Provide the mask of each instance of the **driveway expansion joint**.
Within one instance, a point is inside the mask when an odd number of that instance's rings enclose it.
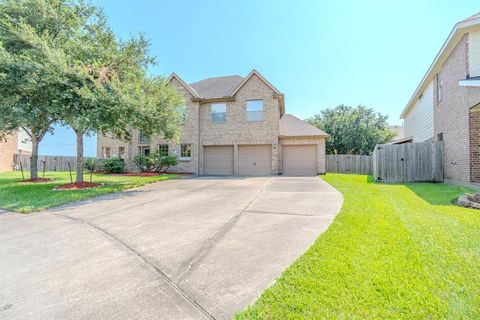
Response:
[[[174,281],[159,268],[155,264],[115,235],[95,224],[85,220],[72,217],[61,214],[56,212],[51,212],[55,215],[64,218],[68,219],[76,223],[80,223],[85,224],[101,232],[119,244],[132,254],[138,258],[155,272],[176,292],[185,300],[189,303],[196,309],[202,313],[206,318],[214,320],[217,319],[202,306],[192,297],[186,292]]]
[[[264,211],[259,211],[251,210],[253,211],[247,210],[249,211],[245,211],[245,213],[258,214],[262,214],[281,215],[297,216],[304,217],[318,217],[317,215],[311,214],[298,213],[282,212]]]
[[[229,220],[225,225],[212,239],[197,255],[193,256],[191,260],[187,264],[183,271],[177,276],[177,281],[183,280],[187,275],[195,270],[202,260],[206,258],[216,244],[224,238],[227,233],[231,230],[236,223],[247,210],[251,205],[272,183],[272,179],[269,179],[267,183],[263,186],[261,190],[254,195],[250,200],[242,209],[242,210]]]

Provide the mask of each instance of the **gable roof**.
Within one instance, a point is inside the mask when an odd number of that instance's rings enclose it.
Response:
[[[401,114],[400,118],[404,119],[414,105],[418,98],[423,92],[431,81],[433,81],[434,76],[439,72],[443,64],[461,39],[465,33],[475,30],[480,30],[480,12],[479,12],[459,22],[455,25],[446,41],[445,41],[437,55],[407,104]]]
[[[167,80],[167,81],[169,84],[172,79],[175,79],[182,84],[185,88],[192,96],[196,98],[200,98],[199,94],[196,92],[194,88],[193,88],[179,77],[176,73],[172,73],[168,79]]]
[[[328,137],[329,135],[323,131],[296,117],[290,114],[284,114],[280,120],[280,137]]]
[[[245,79],[237,75],[232,76],[214,77],[192,83],[190,85],[198,94],[201,98],[206,99],[211,99],[227,97],[232,96],[233,90]]]
[[[238,85],[233,91],[231,94],[233,96],[237,94],[238,92],[252,76],[256,76],[262,81],[269,87],[273,90],[275,94],[281,94],[281,92],[276,88],[267,80],[257,71],[254,68],[243,80],[242,82],[238,84]]]

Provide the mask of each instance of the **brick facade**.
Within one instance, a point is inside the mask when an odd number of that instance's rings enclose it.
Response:
[[[17,137],[17,133],[13,134],[8,136],[7,137],[6,141],[0,141],[0,171],[10,171],[13,169],[13,165],[14,155],[17,151],[18,140]]]
[[[226,103],[226,123],[211,123],[211,102],[194,99],[192,94],[174,77],[170,83],[181,91],[186,100],[186,118],[178,141],[167,141],[152,137],[147,145],[154,153],[159,144],[169,144],[169,154],[180,155],[180,144],[192,144],[192,158],[187,161],[179,161],[177,166],[170,168],[170,172],[186,172],[204,175],[204,147],[218,145],[232,145],[234,149],[234,175],[239,174],[238,157],[238,146],[243,145],[272,145],[272,175],[281,174],[281,147],[279,143],[279,123],[281,115],[281,111],[279,99],[275,97],[272,88],[254,73],[238,91],[233,99],[225,99],[221,102]],[[137,152],[139,145],[138,132],[133,130],[131,142],[127,143],[99,135],[97,142],[97,154],[100,158],[102,154],[102,147],[110,146],[112,155],[118,154],[118,147],[124,147],[128,152],[127,158],[131,159]],[[248,100],[263,99],[263,120],[258,122],[246,121],[246,105]],[[309,141],[308,144],[318,144],[318,150],[319,172],[325,173],[325,142],[323,138],[313,141]],[[137,170],[131,161],[127,161],[129,171]],[[302,143],[291,139],[290,143]]]
[[[460,41],[444,63],[438,75],[443,81],[443,100],[437,101],[437,92],[436,79],[434,79],[434,130],[436,138],[441,133],[443,133],[444,145],[444,158],[445,178],[462,182],[471,182],[471,172],[470,163],[477,160],[470,157],[477,157],[476,153],[471,153],[472,148],[470,135],[475,133],[476,129],[471,131],[470,124],[470,109],[480,103],[480,88],[476,87],[463,87],[459,85],[459,80],[463,80],[467,78],[468,72],[468,33]]]
[[[472,109],[469,114],[469,129],[470,133],[469,138],[469,143],[470,165],[470,181],[476,183],[480,183],[480,107]]]

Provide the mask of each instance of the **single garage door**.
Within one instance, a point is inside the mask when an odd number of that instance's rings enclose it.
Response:
[[[251,176],[272,175],[272,145],[240,145],[238,148],[239,175]]]
[[[234,152],[233,146],[204,146],[204,175],[233,175],[233,170]]]
[[[316,145],[283,145],[283,174],[289,176],[313,176],[317,175],[317,152]]]

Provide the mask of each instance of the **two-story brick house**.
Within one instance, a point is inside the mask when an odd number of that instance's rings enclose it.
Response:
[[[445,178],[456,181],[467,183],[480,183],[480,12],[456,24],[443,46],[406,106],[400,118],[404,119],[405,137],[410,137],[415,142],[434,140],[444,140],[444,158]]]
[[[179,141],[168,141],[152,137],[145,137],[133,130],[131,141],[126,142],[99,135],[97,146],[98,157],[120,156],[130,159],[136,154],[146,154],[160,149],[164,154],[176,155],[179,162],[177,166],[171,168],[171,172],[185,172],[203,175],[275,175],[279,174],[292,175],[314,175],[325,172],[325,140],[328,136],[326,133],[291,115],[285,115],[284,95],[262,76],[255,69],[245,78],[238,76],[231,76],[211,78],[188,84],[175,74],[170,75],[169,84],[176,87],[185,97],[184,120]],[[130,160],[128,170],[136,170]]]

